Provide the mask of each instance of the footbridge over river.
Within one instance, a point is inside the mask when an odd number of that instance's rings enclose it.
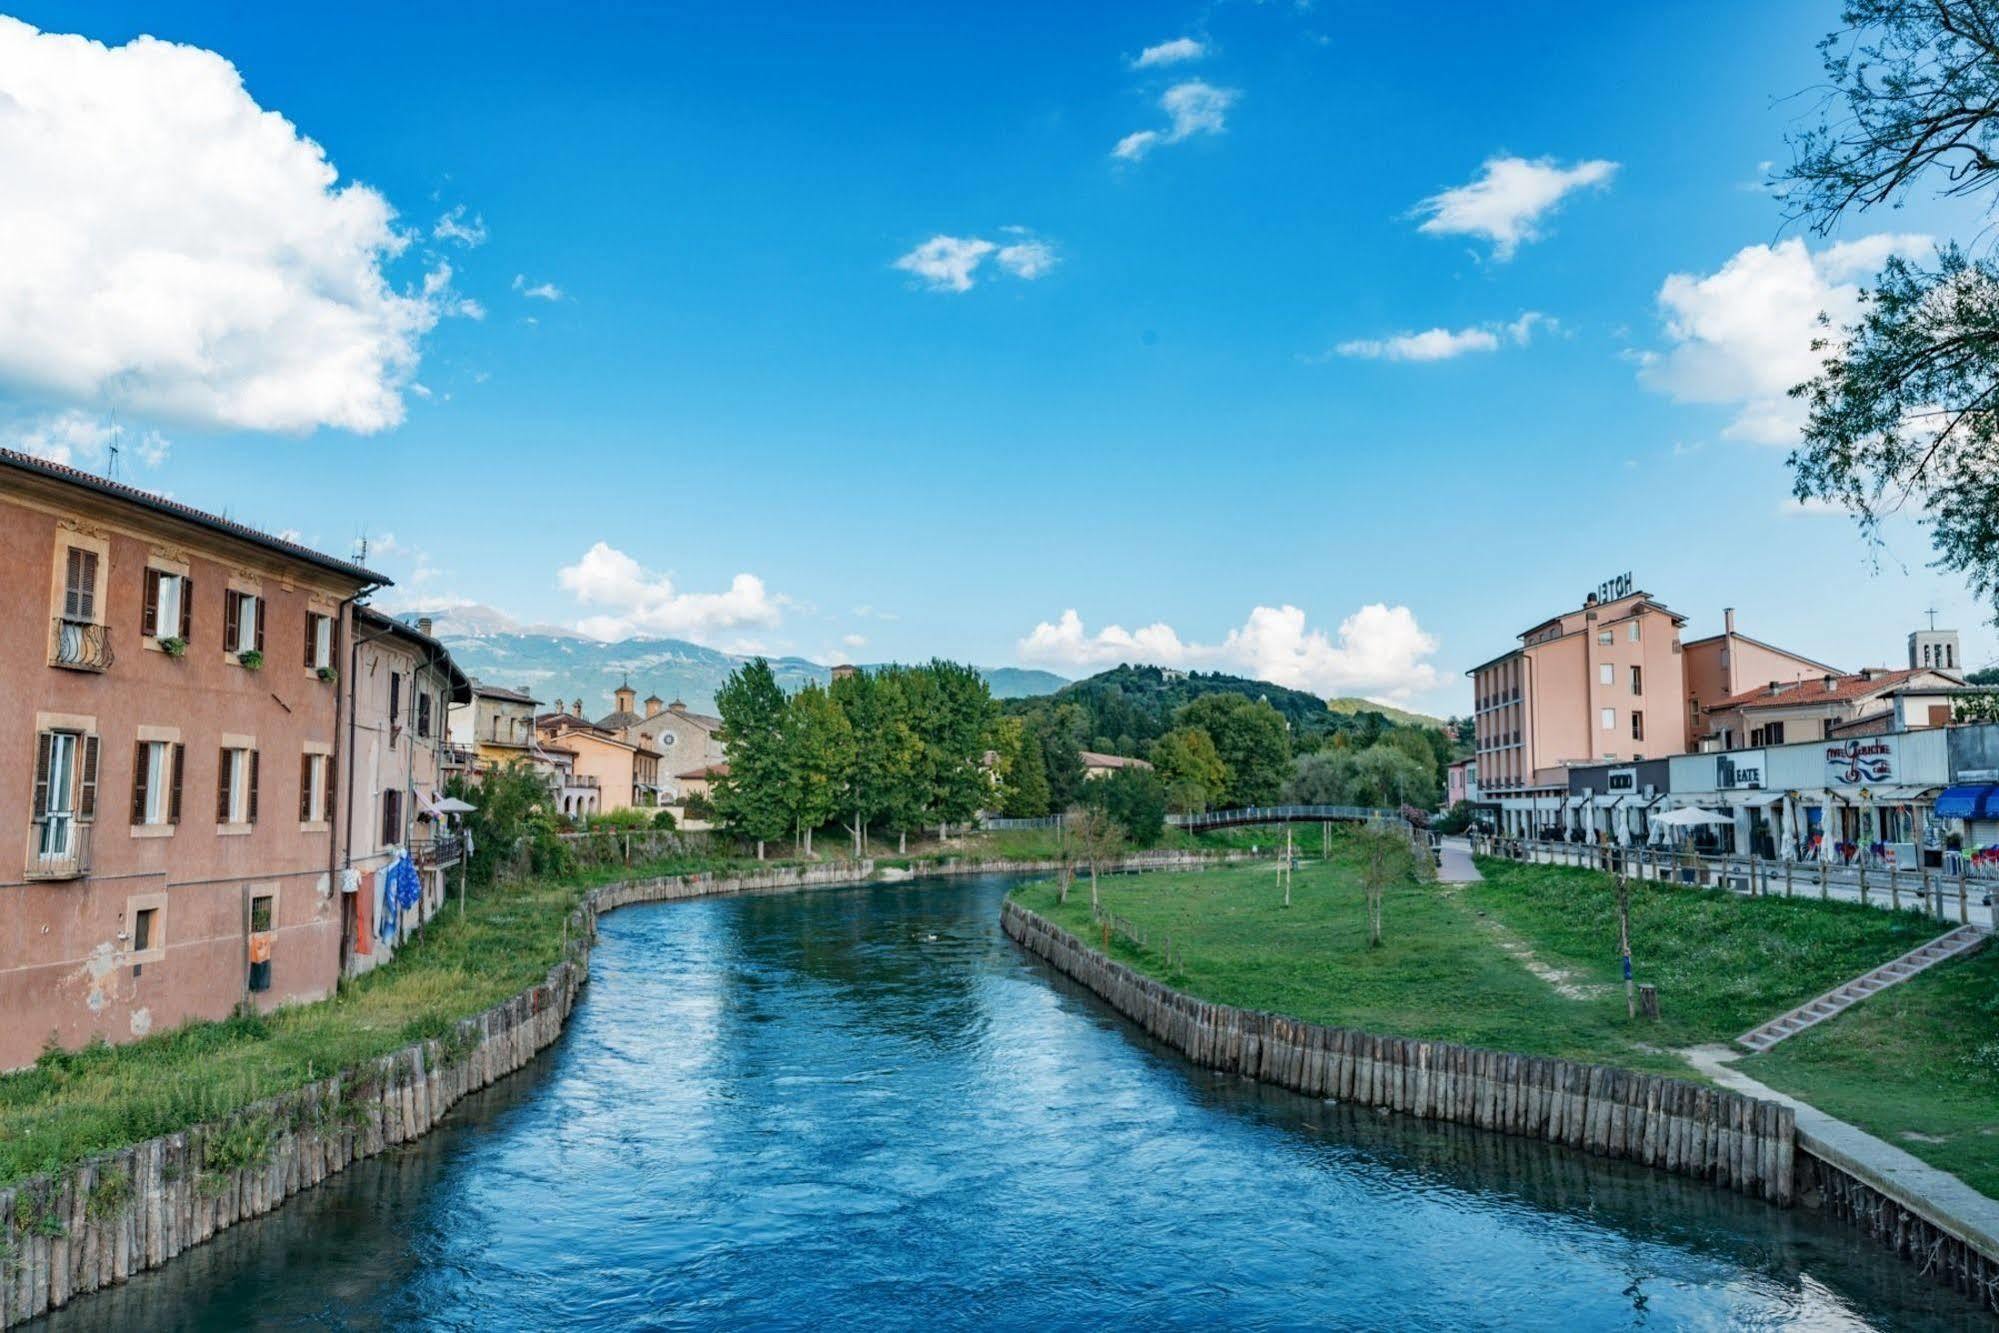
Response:
[[[1338,822],[1365,823],[1380,820],[1402,822],[1400,812],[1388,809],[1341,805],[1291,804],[1271,806],[1256,806],[1191,814],[1169,814],[1166,818],[1167,825],[1194,832],[1259,825]],[[991,830],[1059,828],[1066,820],[1066,813],[1032,818],[985,818],[980,827]]]

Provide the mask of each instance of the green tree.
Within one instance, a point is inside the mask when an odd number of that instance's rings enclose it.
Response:
[[[1999,686],[1999,667],[1991,667],[1969,673],[1966,677],[1967,683],[1976,685]]]
[[[1361,876],[1370,928],[1370,947],[1378,947],[1382,942],[1384,898],[1387,887],[1413,880],[1417,873],[1417,858],[1407,831],[1398,824],[1373,819],[1353,832],[1361,854]]]
[[[1174,809],[1182,813],[1197,813],[1208,808],[1227,789],[1229,772],[1208,733],[1202,729],[1183,727],[1167,732],[1153,744],[1150,759],[1167,790]]]
[[[896,803],[898,792],[910,786],[909,771],[915,763],[916,742],[908,724],[900,677],[890,672],[860,672],[833,682],[830,693],[846,718],[853,740],[853,755],[841,809],[853,817],[849,827],[857,859],[866,855],[866,831],[871,824],[888,816]]]
[[[1100,871],[1116,861],[1125,847],[1126,832],[1105,809],[1098,805],[1082,804],[1069,811],[1066,820],[1067,835],[1074,841],[1078,856],[1085,862],[1089,874],[1093,915],[1100,905],[1098,878]]]
[[[483,885],[493,885],[508,867],[524,863],[533,873],[544,875],[565,873],[570,865],[569,847],[557,834],[556,798],[551,778],[525,761],[491,767],[476,785],[454,777],[445,792],[478,807],[466,816],[463,824],[471,834],[474,851],[467,868],[468,879]]]
[[[1354,800],[1356,756],[1343,747],[1297,756],[1282,793],[1284,800],[1297,804],[1326,805],[1359,804]]]
[[[1052,809],[1043,738],[1037,723],[1033,718],[1018,719],[1020,724],[1013,738],[1013,748],[1003,789],[1003,811],[1008,817],[1029,818],[1046,815]]]
[[[1163,831],[1167,804],[1167,788],[1155,771],[1131,767],[1117,770],[1105,778],[1085,783],[1084,802],[1107,813],[1133,845],[1143,847],[1155,844]]]
[[[1271,803],[1279,797],[1286,776],[1290,755],[1290,744],[1284,718],[1266,702],[1232,694],[1213,694],[1198,698],[1181,710],[1175,722],[1181,728],[1198,728],[1208,734],[1229,775],[1220,804],[1237,807]]]
[[[848,796],[855,751],[854,734],[844,713],[823,687],[810,682],[788,700],[783,730],[783,795],[798,845],[804,856],[812,856],[812,832],[840,812]]]
[[[1055,708],[1041,729],[1045,772],[1052,808],[1066,809],[1078,798],[1084,778],[1081,751],[1080,729],[1084,719],[1082,710],[1071,704]]]
[[[1956,571],[1999,613],[1999,306],[1999,271],[1988,253],[1970,254],[1951,243],[1929,261],[1897,256],[1887,260],[1854,328],[1829,331],[1814,347],[1825,354],[1818,375],[1791,390],[1809,409],[1800,445],[1788,456],[1797,498],[1833,502],[1852,514],[1871,541],[1887,516],[1906,510],[1922,511],[1941,567]],[[1794,139],[1794,162],[1779,182],[1794,219],[1827,236],[1849,215],[1902,204],[1920,193],[1986,198],[1999,180],[1999,19],[1990,0],[1850,0],[1842,13],[1843,30],[1822,40],[1819,51],[1831,90],[1821,122]]]
[[[733,671],[716,695],[716,704],[728,742],[728,772],[714,780],[711,800],[721,824],[732,833],[755,843],[759,860],[765,856],[765,843],[789,832],[793,825],[786,797],[785,698],[766,659],[756,658]]]

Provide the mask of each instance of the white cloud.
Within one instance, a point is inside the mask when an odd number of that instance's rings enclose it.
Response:
[[[1933,247],[1927,236],[1878,234],[1811,252],[1802,239],[1745,247],[1710,275],[1672,274],[1661,284],[1658,299],[1670,348],[1639,357],[1641,382],[1680,401],[1732,406],[1735,415],[1722,432],[1725,438],[1772,445],[1794,444],[1807,412],[1804,405],[1788,397],[1788,389],[1816,374],[1824,354],[1811,351],[1812,340],[1828,331],[1816,322],[1822,312],[1830,318],[1834,331],[1857,320],[1861,308],[1859,280],[1873,273],[1891,255],[1925,257]]]
[[[439,218],[432,231],[432,239],[453,241],[470,248],[479,246],[487,240],[488,233],[482,217],[466,218],[466,207],[462,204],[453,208]]]
[[[842,636],[841,642],[846,648],[855,649],[865,647],[868,642],[867,637],[858,633],[849,633]]]
[[[1033,239],[1025,239],[1002,246],[995,254],[996,263],[1018,278],[1032,280],[1043,276],[1053,268],[1057,261],[1054,251],[1047,243]]]
[[[1126,135],[1112,150],[1113,157],[1133,161],[1140,160],[1156,147],[1180,142],[1197,134],[1219,134],[1225,131],[1225,114],[1241,96],[1238,91],[1216,87],[1196,78],[1172,86],[1160,97],[1159,106],[1169,116],[1170,126],[1164,131],[1145,130]]]
[[[604,640],[619,640],[639,633],[704,640],[722,631],[748,626],[775,626],[781,618],[780,599],[768,594],[762,581],[749,573],[737,573],[726,591],[711,593],[680,592],[666,574],[648,571],[629,555],[599,540],[577,562],[558,571],[559,584],[584,604],[611,608],[607,613],[585,618],[576,627],[584,633]]]
[[[133,431],[86,411],[70,409],[15,422],[0,429],[0,445],[49,461],[90,470],[102,470],[107,466],[113,446],[153,469],[163,465],[171,450],[171,442],[156,430]]]
[[[200,427],[302,432],[324,425],[367,433],[395,426],[404,416],[401,389],[418,365],[420,339],[444,313],[470,313],[447,286],[399,292],[383,270],[410,242],[383,196],[364,185],[340,182],[323,149],[249,96],[235,68],[214,52],[143,37],[116,48],[0,17],[0,178],[13,205],[0,211],[0,380],[25,393],[83,407],[107,404]]]
[[[1587,187],[1605,188],[1619,168],[1617,163],[1605,160],[1587,160],[1565,169],[1548,158],[1532,161],[1517,157],[1488,158],[1479,177],[1465,185],[1445,190],[1420,202],[1413,211],[1424,218],[1418,229],[1427,234],[1479,236],[1491,242],[1495,259],[1509,260],[1519,244],[1540,238],[1539,224],[1570,192]]]
[[[1033,237],[1025,228],[1011,226],[1001,229],[1018,238],[1003,245],[983,238],[937,235],[894,261],[893,267],[917,276],[933,291],[964,293],[975,285],[977,273],[989,255],[1007,274],[1029,281],[1045,276],[1059,261],[1051,244]]]
[[[547,281],[530,285],[524,275],[516,273],[512,283],[512,290],[520,293],[526,297],[554,302],[562,300],[565,293],[555,284]]]
[[[1342,342],[1334,349],[1339,356],[1414,362],[1431,362],[1450,359],[1469,353],[1497,351],[1505,342],[1523,346],[1530,342],[1536,327],[1557,328],[1556,321],[1538,312],[1528,311],[1509,323],[1492,323],[1455,330],[1439,327],[1420,332],[1410,332],[1379,339],[1359,339]]]
[[[1181,37],[1144,48],[1133,63],[1135,68],[1149,68],[1166,66],[1200,59],[1207,54],[1207,47],[1200,41],[1186,37]]]
[[[982,239],[937,235],[894,261],[894,267],[915,275],[936,291],[966,292],[974,285],[973,274],[986,257],[998,248],[993,242]]]
[[[1308,627],[1306,613],[1295,606],[1258,606],[1217,645],[1186,641],[1169,625],[1160,621],[1133,631],[1112,624],[1090,634],[1073,608],[1053,622],[1041,622],[1016,645],[1021,660],[1079,668],[1101,667],[1121,662],[1227,670],[1325,696],[1357,693],[1396,699],[1436,687],[1440,677],[1428,659],[1438,648],[1437,640],[1422,629],[1408,607],[1376,604],[1365,606],[1342,622],[1334,635]]]

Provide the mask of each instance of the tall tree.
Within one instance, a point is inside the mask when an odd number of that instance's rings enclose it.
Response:
[[[1046,724],[1041,728],[1046,779],[1052,808],[1065,809],[1079,797],[1084,774],[1080,755],[1082,748],[1080,733],[1084,719],[1082,710],[1073,705],[1062,705],[1052,711]]]
[[[915,740],[907,721],[899,678],[885,672],[859,672],[832,682],[830,693],[847,720],[853,739],[853,756],[841,809],[853,819],[848,826],[857,859],[866,855],[866,830],[871,824],[887,816],[895,804],[897,789],[907,785],[908,771],[914,763]]]
[[[1149,758],[1167,789],[1173,808],[1182,813],[1198,813],[1220,798],[1228,786],[1229,772],[1210,736],[1203,729],[1183,727],[1167,732],[1154,743]]]
[[[928,818],[938,824],[940,841],[951,823],[965,823],[981,809],[990,790],[981,763],[995,710],[988,685],[976,668],[937,659],[913,673],[927,685],[919,694],[921,705],[914,712],[914,726],[925,751],[925,770],[930,785]]]
[[[735,670],[716,693],[716,704],[728,742],[728,772],[713,783],[712,801],[718,818],[732,833],[755,842],[759,860],[764,858],[766,842],[783,836],[793,826],[786,798],[786,758],[784,742],[785,698],[766,659],[756,658]]]
[[[1989,253],[1969,254],[1953,243],[1930,261],[1888,258],[1854,328],[1827,331],[1814,348],[1825,354],[1819,374],[1791,391],[1809,408],[1801,443],[1789,458],[1798,499],[1829,501],[1848,510],[1872,540],[1886,516],[1919,511],[1927,521],[1940,566],[1960,573],[1999,616],[1999,271]],[[1794,163],[1780,180],[1792,217],[1825,236],[1849,215],[1901,204],[1921,192],[1988,199],[1999,178],[1999,9],[1989,0],[1850,0],[1842,14],[1843,29],[1820,42],[1821,59],[1831,87],[1820,123],[1794,139]]]
[[[1195,727],[1207,732],[1230,775],[1222,802],[1231,807],[1267,804],[1277,799],[1283,787],[1291,754],[1285,719],[1266,702],[1232,694],[1210,694],[1194,701],[1182,709],[1176,720],[1180,727]]]
[[[1068,836],[1074,839],[1078,855],[1086,864],[1089,876],[1093,917],[1100,905],[1098,878],[1100,870],[1114,862],[1124,848],[1127,833],[1101,805],[1083,804],[1070,810],[1065,821]]]
[[[1003,789],[1003,811],[1008,817],[1023,818],[1037,817],[1049,813],[1051,802],[1042,737],[1037,722],[1031,718],[1006,718],[1001,723],[1013,722],[1019,724],[1010,733],[1011,745],[1007,755]]]
[[[855,754],[855,736],[846,716],[824,688],[812,682],[789,698],[782,733],[783,776],[782,791],[797,843],[804,856],[811,857],[813,831],[840,812],[849,793]]]

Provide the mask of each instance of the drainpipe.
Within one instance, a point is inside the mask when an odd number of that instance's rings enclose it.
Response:
[[[360,591],[341,605],[349,612],[341,617],[349,654],[346,695],[336,694],[336,737],[338,732],[343,702],[347,729],[346,762],[343,766],[345,786],[345,818],[335,823],[335,844],[329,853],[329,867],[337,860],[341,869],[352,869],[351,840],[356,762],[357,724],[356,692],[358,673],[358,649],[363,643],[377,641],[381,634],[362,639],[351,631],[352,614],[349,608],[384,585],[374,585]],[[346,928],[346,911],[343,906],[340,957],[341,976],[345,976],[351,953],[350,933]]]
[[[334,818],[333,792],[327,792],[329,835],[328,868],[329,883],[333,892],[340,893],[339,873],[342,868],[343,824]],[[349,695],[335,688],[334,751],[337,756],[340,752],[339,737],[343,720],[347,722],[349,734],[347,761],[344,765],[351,794],[353,726]],[[384,585],[368,584],[339,604],[337,623],[339,632],[352,648],[352,611],[358,602]],[[338,963],[341,978],[346,975],[349,945],[344,904],[341,915],[342,924]],[[352,691],[352,675],[350,671],[348,690]]]

